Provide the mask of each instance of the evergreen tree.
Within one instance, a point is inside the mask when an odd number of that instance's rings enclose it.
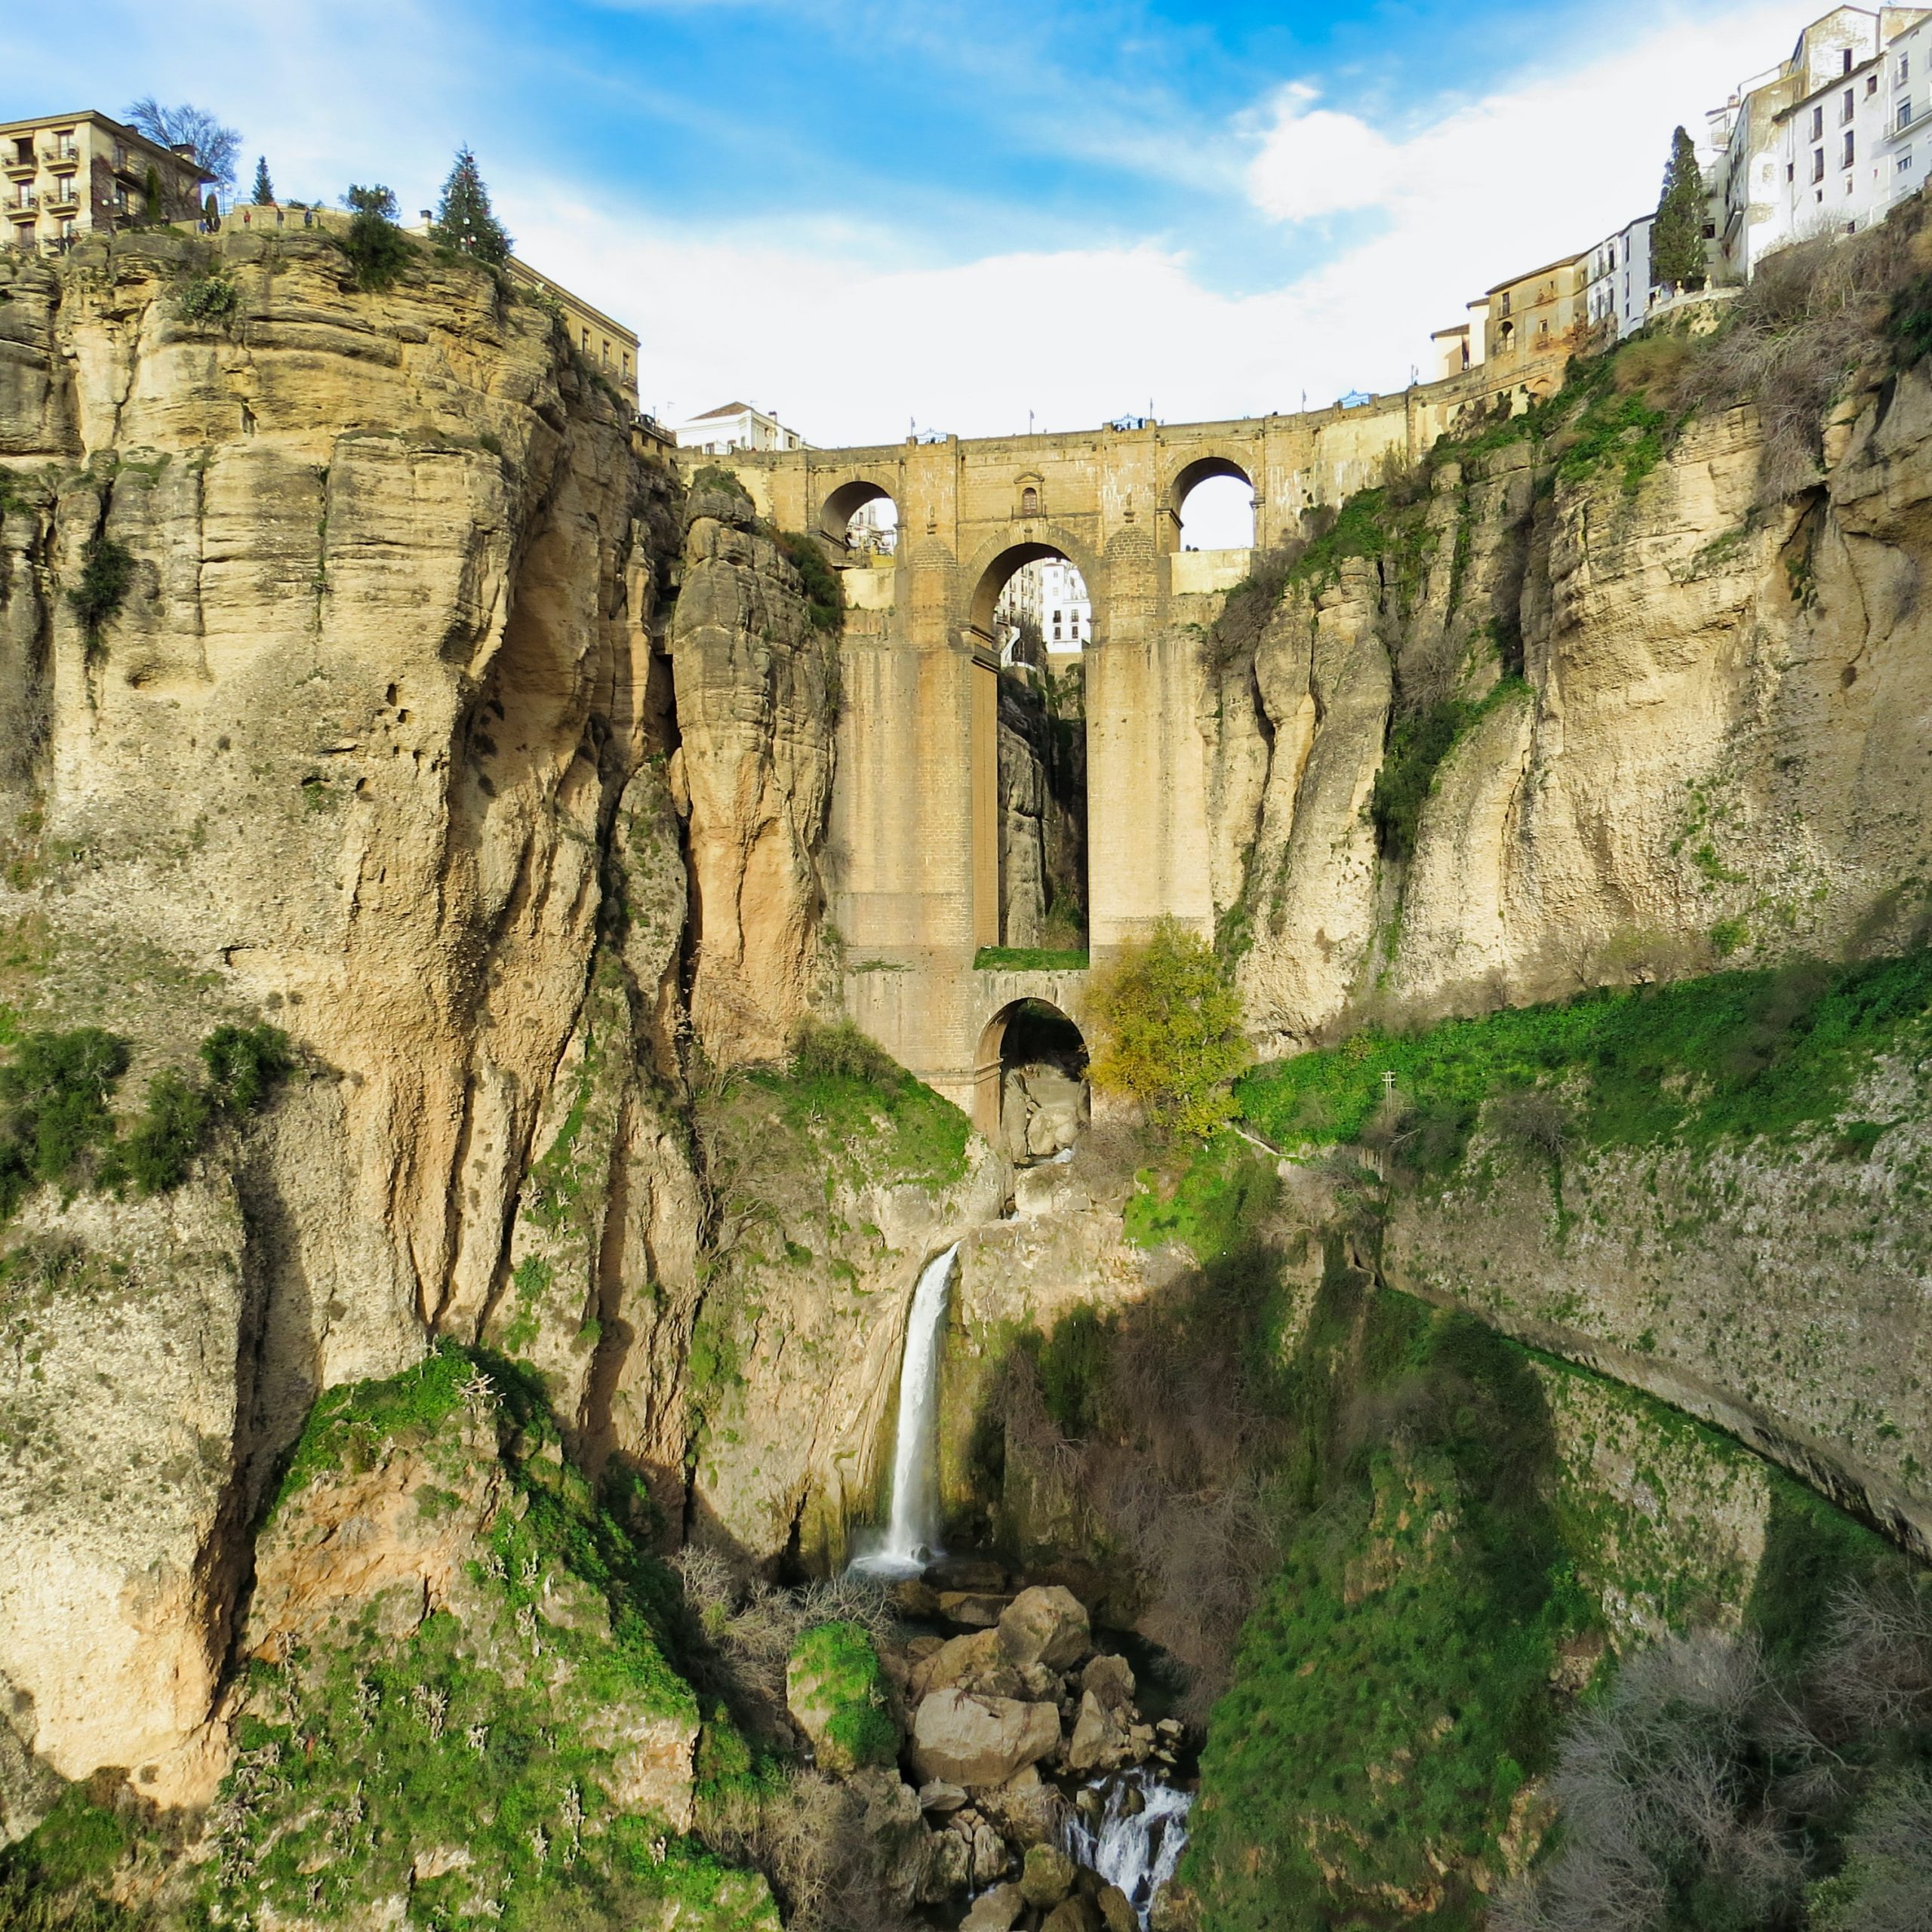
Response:
[[[257,205],[273,205],[276,198],[266,157],[258,157],[251,197],[252,201]]]
[[[1691,139],[1682,126],[1676,128],[1651,238],[1651,274],[1655,285],[1695,291],[1704,287],[1708,269],[1705,239],[1706,204],[1704,185]]]
[[[511,254],[511,239],[494,216],[486,187],[481,179],[472,152],[466,146],[459,149],[450,176],[445,186],[432,232],[438,243],[491,265],[501,266]]]

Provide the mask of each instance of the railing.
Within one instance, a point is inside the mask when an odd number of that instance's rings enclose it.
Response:
[[[6,205],[10,212],[31,211],[37,209],[40,198],[34,189],[23,186],[15,199]]]
[[[77,164],[81,156],[78,146],[71,143],[42,151],[42,159],[46,164],[56,166]]]
[[[76,210],[80,204],[78,193],[69,187],[57,186],[42,198],[42,205],[51,212]]]

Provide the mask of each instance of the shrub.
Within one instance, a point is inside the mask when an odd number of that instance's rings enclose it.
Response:
[[[1459,700],[1445,700],[1398,719],[1390,732],[1383,761],[1377,773],[1370,803],[1370,816],[1376,829],[1379,850],[1385,858],[1404,863],[1414,855],[1422,809],[1432,789],[1435,772],[1469,721],[1471,708]]]
[[[292,1069],[294,1063],[287,1035],[278,1028],[265,1024],[248,1029],[226,1025],[216,1029],[201,1044],[201,1056],[207,1066],[214,1097],[222,1106],[235,1114],[254,1112],[263,1103],[275,1083]]]
[[[129,1060],[127,1041],[100,1029],[82,1028],[62,1032],[35,1032],[21,1036],[11,1063],[0,1069],[0,1218],[11,1214],[23,1194],[36,1183],[58,1184],[69,1180],[84,1154],[112,1140],[114,1122],[108,1102]]]
[[[178,290],[174,299],[174,312],[180,319],[191,323],[208,324],[223,321],[234,313],[238,304],[239,292],[234,281],[221,275],[214,274],[186,282]]]
[[[163,1070],[149,1082],[145,1111],[112,1164],[112,1178],[131,1181],[140,1194],[146,1197],[174,1189],[183,1182],[214,1118],[217,1108],[210,1093],[171,1070]]]
[[[1094,1086],[1137,1102],[1154,1126],[1180,1137],[1201,1140],[1234,1117],[1230,1083],[1251,1057],[1241,1028],[1241,1000],[1210,943],[1163,918],[1149,943],[1125,956],[1094,993],[1094,1012],[1101,1042],[1089,1069]]]
[[[349,231],[339,243],[354,268],[356,285],[365,291],[377,292],[392,286],[410,263],[414,251],[411,243],[395,223],[395,198],[392,191],[380,185],[368,187],[352,185],[343,200],[353,214]]]
[[[795,1078],[807,1080],[825,1078],[857,1081],[896,1092],[906,1075],[894,1059],[848,1019],[829,1023],[808,1017],[795,1029],[791,1042],[792,1071]]]
[[[91,641],[97,638],[102,627],[118,615],[132,586],[136,561],[131,550],[115,540],[101,534],[90,540],[85,548],[80,581],[67,592],[69,602],[82,623]]]
[[[804,533],[783,532],[778,536],[779,546],[799,574],[809,607],[811,625],[817,631],[835,634],[843,629],[845,599],[841,578],[826,558],[816,539]]]
[[[1306,546],[1294,541],[1256,555],[1248,576],[1229,592],[1220,613],[1203,639],[1203,654],[1210,670],[1219,675],[1251,660],[1280,602],[1294,568]]]

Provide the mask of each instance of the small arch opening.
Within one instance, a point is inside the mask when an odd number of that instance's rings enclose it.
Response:
[[[1255,542],[1255,493],[1252,481],[1239,466],[1226,458],[1210,457],[1189,466],[1175,479],[1171,499],[1182,550],[1208,551],[1252,549]]]
[[[850,566],[874,564],[896,555],[898,525],[898,508],[889,492],[878,485],[860,478],[841,485],[826,498],[819,519],[819,534],[843,555],[835,556],[835,561]]]
[[[1086,1044],[1079,1028],[1061,1009],[1035,998],[1011,1002],[990,1020],[983,1037],[981,1061],[989,1065],[996,1057],[998,1068],[998,1142],[1017,1166],[1067,1159],[1091,1118]]]

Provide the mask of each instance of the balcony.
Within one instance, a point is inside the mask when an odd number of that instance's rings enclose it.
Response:
[[[69,214],[77,211],[80,204],[77,189],[70,183],[63,183],[50,188],[42,197],[42,205],[48,212],[56,214]]]
[[[0,162],[0,166],[11,178],[30,177],[38,171],[38,162],[30,150],[23,155],[17,151],[10,151]]]
[[[56,171],[71,169],[77,166],[82,157],[78,146],[71,143],[42,150],[41,159],[45,166]]]

